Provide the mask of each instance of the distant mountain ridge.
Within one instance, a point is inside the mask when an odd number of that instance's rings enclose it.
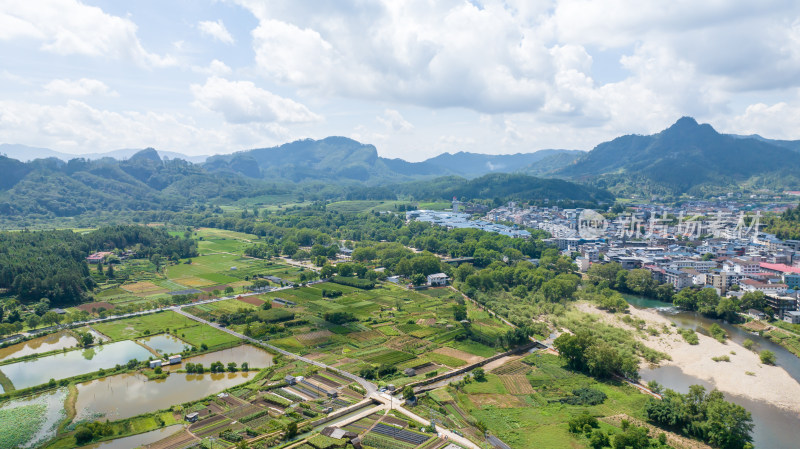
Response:
[[[156,150],[160,158],[179,159],[202,164],[211,172],[234,173],[257,179],[271,179],[295,182],[322,180],[368,182],[401,181],[412,178],[454,175],[471,178],[491,173],[508,173],[522,170],[529,174],[543,175],[570,162],[583,152],[576,150],[540,150],[535,152],[499,155],[467,152],[444,153],[421,162],[410,162],[397,158],[393,159],[380,157],[375,147],[344,137],[331,136],[320,140],[304,139],[268,148],[260,148],[213,156],[188,156],[178,153]],[[65,162],[77,158],[96,160],[107,158],[122,160],[131,158],[141,150],[125,149],[108,152],[74,155],[43,148],[39,148],[22,145],[0,144],[0,154],[25,162],[37,159],[55,158]],[[544,162],[547,169],[537,170],[538,162]]]
[[[74,154],[61,152],[46,148],[34,147],[18,144],[0,144],[0,153],[23,162],[28,162],[37,159],[55,158],[66,162],[72,159],[79,158],[83,158],[91,160],[96,160],[104,158],[111,158],[119,160],[123,160],[131,157],[143,149],[122,149],[101,153],[94,153]],[[168,151],[156,150],[161,158],[180,159],[195,163],[204,162],[209,156],[190,156],[175,152]]]
[[[499,155],[463,152],[453,153],[444,153],[421,162],[409,162],[402,159],[390,159],[379,156],[376,147],[344,137],[331,136],[320,140],[306,139],[284,144],[276,147],[247,150],[225,155],[211,156],[204,165],[209,171],[238,173],[253,178],[280,179],[295,182],[314,180],[346,180],[372,183],[390,181],[401,181],[408,178],[454,175],[471,178],[499,172],[506,173],[515,172],[524,167],[530,167],[553,156],[582,153],[576,150],[541,150],[536,152]],[[568,157],[565,163],[573,159]]]
[[[795,173],[800,167],[800,153],[790,148],[790,141],[776,142],[768,139],[720,134],[708,124],[698,124],[693,118],[683,117],[667,129],[652,135],[626,135],[601,144],[572,163],[553,172],[557,176],[569,179],[593,182],[598,187],[608,188],[617,193],[658,193],[679,194],[683,193],[702,194],[748,185],[770,187],[797,185],[800,180]]]

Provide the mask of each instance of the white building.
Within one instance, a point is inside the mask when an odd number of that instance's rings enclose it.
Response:
[[[446,286],[449,278],[446,274],[442,273],[432,274],[427,276],[427,284],[430,286]]]

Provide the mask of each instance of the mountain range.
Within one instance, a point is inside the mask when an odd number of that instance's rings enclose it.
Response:
[[[670,127],[654,135],[626,135],[600,144],[590,151],[552,150],[505,155],[490,155],[464,152],[446,153],[418,163],[380,157],[374,146],[343,137],[330,137],[319,140],[305,139],[274,147],[255,149],[210,157],[196,164],[175,153],[164,153],[151,148],[139,151],[127,150],[64,160],[49,149],[7,145],[0,146],[0,152],[9,155],[25,152],[27,161],[0,155],[0,221],[3,216],[63,217],[128,210],[178,210],[194,204],[221,204],[245,198],[288,195],[310,199],[412,199],[483,198],[550,199],[555,201],[612,202],[612,195],[661,195],[674,198],[686,193],[703,197],[744,189],[800,190],[800,141],[772,140],[755,135],[747,136],[720,134],[707,124],[699,124],[691,117],[683,117]]]
[[[111,158],[119,160],[125,160],[142,150],[140,149],[120,149],[102,153],[95,153],[73,154],[61,152],[46,148],[34,147],[18,144],[9,144],[0,144],[0,154],[24,162],[28,162],[37,159],[55,158],[65,162],[77,158],[83,158],[91,160],[97,160],[105,158]],[[209,156],[190,156],[175,152],[158,150],[158,153],[161,158],[180,159],[195,163],[200,163],[206,160]]]
[[[601,144],[571,163],[548,173],[553,176],[592,183],[597,186],[607,188],[618,194],[642,193],[675,195],[685,193],[696,195],[716,194],[744,187],[777,189],[797,187],[800,180],[796,174],[800,166],[800,141],[777,141],[755,136],[728,135],[719,133],[708,124],[699,124],[693,118],[683,117],[667,129],[652,135],[626,135]]]

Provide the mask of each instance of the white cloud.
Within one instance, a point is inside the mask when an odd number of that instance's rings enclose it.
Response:
[[[596,128],[609,134],[618,130],[639,132],[661,126],[684,114],[713,118],[729,113],[731,98],[739,93],[800,86],[800,3],[785,0],[705,2],[686,0],[657,3],[632,0],[554,0],[539,2],[489,0],[476,4],[459,0],[394,2],[387,0],[367,5],[354,0],[311,6],[289,1],[236,0],[252,12],[260,23],[252,33],[257,67],[267,78],[325,98],[350,98],[392,104],[412,104],[441,110],[448,107],[467,108],[487,115],[530,113],[540,124],[561,123],[568,128]],[[594,55],[609,49],[623,58],[603,63],[617,68],[619,79],[599,84],[593,75],[597,61]]]
[[[45,93],[53,95],[62,95],[70,97],[97,96],[119,96],[116,92],[112,90],[103,82],[95,79],[82,78],[77,80],[61,79],[55,79],[43,86]]]
[[[145,50],[137,37],[137,27],[131,20],[107,14],[97,7],[86,5],[76,0],[45,0],[33,2],[10,0],[1,0],[0,5],[0,40],[7,41],[18,39],[33,39],[41,42],[41,50],[61,55],[77,55],[100,56],[121,60],[129,60],[141,65],[161,67],[173,65],[177,62],[172,57],[156,55]]]
[[[795,139],[799,137],[796,126],[800,121],[800,108],[797,104],[791,105],[784,102],[779,102],[771,105],[760,103],[749,105],[742,114],[733,117],[720,128],[732,133],[741,134],[759,134],[763,137],[778,139]]]
[[[410,132],[414,127],[411,123],[404,119],[404,118],[399,111],[392,109],[386,109],[382,115],[375,118],[389,130],[396,132]]]
[[[223,43],[232,45],[235,41],[233,37],[227,29],[221,19],[214,21],[200,21],[198,24],[198,29],[203,33]]]
[[[208,66],[202,67],[193,67],[194,71],[212,76],[222,77],[228,75],[232,73],[232,69],[228,65],[221,61],[214,59]]]
[[[220,77],[212,76],[206,80],[205,85],[193,84],[191,90],[195,98],[194,104],[211,111],[221,113],[229,123],[241,124],[246,123],[298,123],[320,121],[321,117],[313,113],[303,105],[287,98],[281,97],[258,87],[254,83],[247,81],[230,81]]]
[[[184,114],[128,111],[121,112],[99,109],[77,100],[70,100],[63,104],[49,105],[15,101],[0,101],[0,142],[20,142],[75,153],[106,151],[120,148],[153,147],[166,150],[180,151],[189,154],[213,154],[260,146],[269,146],[284,142],[294,137],[284,128],[276,124],[219,124],[215,126],[207,126]]]

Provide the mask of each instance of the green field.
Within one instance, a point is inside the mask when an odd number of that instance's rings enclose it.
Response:
[[[342,201],[331,203],[326,206],[327,210],[345,213],[351,213],[372,212],[376,211],[380,212],[387,211],[396,211],[396,206],[402,204],[408,204],[408,202],[398,201],[380,201],[358,200],[352,200],[350,201]]]
[[[558,449],[571,449],[577,447],[588,447],[588,440],[583,436],[576,436],[568,432],[567,421],[574,416],[586,411],[597,417],[610,416],[622,413],[642,420],[644,407],[649,397],[622,382],[600,382],[590,377],[564,368],[564,362],[556,356],[536,353],[524,359],[532,365],[532,371],[524,377],[536,391],[532,394],[511,395],[498,375],[487,374],[485,382],[472,382],[459,391],[452,389],[447,390],[462,410],[486,424],[490,432],[512,447],[524,449],[537,449],[543,447]],[[574,389],[586,387],[596,389],[606,394],[607,399],[600,405],[568,405],[557,401],[570,395]],[[601,429],[612,432],[619,431],[614,427],[601,422]]]
[[[169,331],[178,336],[190,344],[197,347],[204,343],[210,348],[228,347],[241,341],[227,333],[203,324],[171,311],[163,312],[106,322],[93,325],[96,330],[116,341],[120,340],[133,339],[145,336]],[[149,334],[144,333],[149,330]]]

